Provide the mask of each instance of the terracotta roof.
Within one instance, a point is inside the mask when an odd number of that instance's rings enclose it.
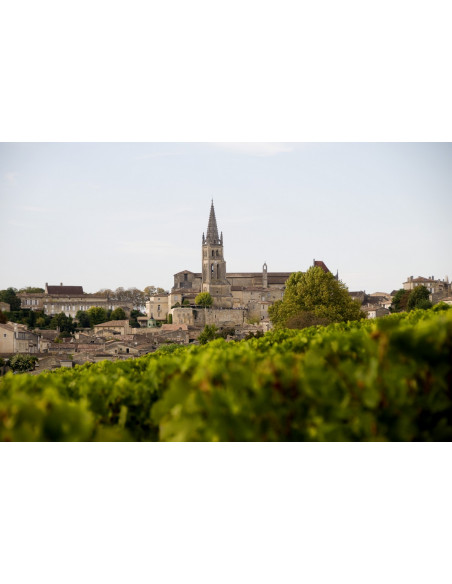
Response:
[[[185,324],[163,324],[161,328],[162,331],[177,331],[181,330],[185,331],[188,330],[188,326]]]
[[[74,296],[78,296],[83,295],[83,286],[65,286],[51,285],[46,287],[48,295],[57,295]]]
[[[330,272],[323,261],[314,260],[314,267],[320,267],[325,273],[329,273]]]
[[[103,323],[95,325],[93,326],[97,327],[101,326],[102,327],[123,326],[127,326],[129,324],[128,321],[129,320],[112,320],[114,321],[110,321]]]

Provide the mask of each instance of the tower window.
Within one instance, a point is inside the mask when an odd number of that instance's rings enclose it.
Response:
[[[212,250],[212,257],[214,257],[214,250]]]
[[[211,264],[211,274],[213,277],[214,273],[214,264]]]

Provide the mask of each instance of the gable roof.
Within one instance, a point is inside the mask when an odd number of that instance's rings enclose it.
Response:
[[[47,285],[46,288],[46,293],[50,295],[78,296],[83,295],[83,287],[79,286]]]
[[[94,325],[94,327],[103,327],[122,326],[126,326],[129,324],[128,320],[112,320],[114,321],[109,321],[107,322]]]

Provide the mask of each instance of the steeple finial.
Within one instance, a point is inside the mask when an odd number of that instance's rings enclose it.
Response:
[[[212,199],[210,212],[208,225],[206,239],[206,243],[211,244],[219,244],[220,242],[214,208],[213,199]]]

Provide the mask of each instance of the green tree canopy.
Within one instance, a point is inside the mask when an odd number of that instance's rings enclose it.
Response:
[[[78,310],[80,311],[77,311],[76,316],[75,318],[77,322],[79,327],[83,328],[87,328],[91,326],[89,316],[87,312],[82,310]]]
[[[310,319],[324,319],[328,322],[342,322],[362,319],[367,317],[361,310],[359,303],[351,298],[345,285],[336,279],[330,272],[326,273],[319,267],[312,267],[306,272],[298,272],[291,275],[287,282],[283,300],[275,302],[269,309],[269,315],[275,327],[287,327],[290,320],[307,312],[311,314]]]
[[[29,286],[30,287],[22,288],[19,291],[19,293],[44,293],[45,290],[44,289],[39,287],[35,287]]]
[[[419,309],[427,309],[433,307],[429,299],[429,290],[424,286],[416,286],[410,293],[408,298],[407,305],[408,310]]]
[[[90,324],[91,327],[97,324],[100,324],[107,321],[107,313],[105,309],[101,307],[90,307],[87,312]]]
[[[5,290],[0,290],[0,302],[4,302],[10,304],[10,311],[16,311],[20,310],[21,306],[21,300],[17,296],[17,289],[10,287]]]
[[[73,333],[75,330],[75,326],[73,320],[71,316],[67,316],[62,312],[55,315],[52,319],[49,325],[50,329],[58,329],[62,333]]]
[[[117,308],[111,312],[110,319],[113,320],[124,320],[127,318],[125,313],[123,309],[120,307]]]
[[[410,293],[411,292],[402,288],[397,291],[392,300],[391,309],[395,312],[399,312],[407,310],[407,304]]]
[[[212,306],[213,302],[212,296],[211,296],[209,292],[202,292],[196,296],[195,300],[195,304],[202,307],[207,308]]]
[[[218,330],[215,324],[212,325],[205,325],[205,327],[201,333],[198,338],[198,340],[201,344],[205,344],[210,341],[215,339],[218,338],[217,335]]]

